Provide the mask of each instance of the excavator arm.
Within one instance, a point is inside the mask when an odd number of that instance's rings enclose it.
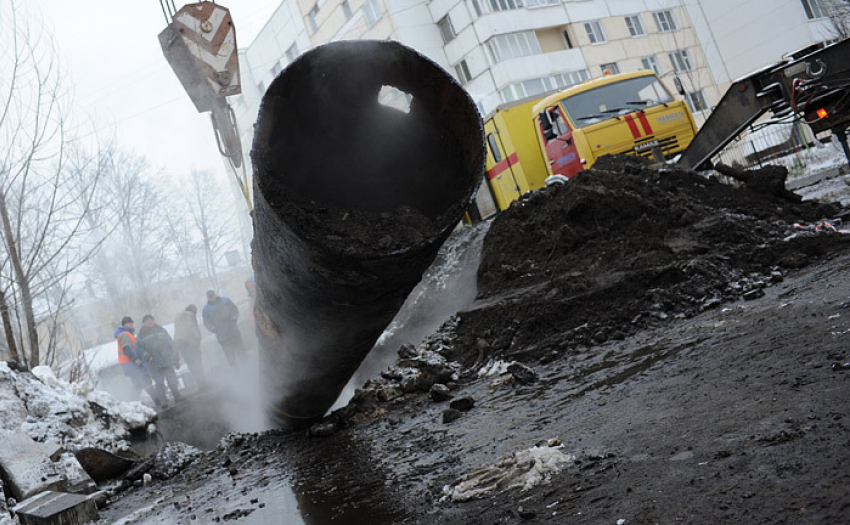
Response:
[[[783,61],[762,69],[734,82],[701,128],[679,160],[679,164],[692,169],[706,169],[715,155],[762,115],[770,110],[777,119],[794,115],[809,125],[815,133],[829,130],[839,137],[850,162],[850,156],[845,135],[850,123],[850,63],[846,58],[850,53],[850,39],[827,46],[819,45],[810,46],[792,54]]]

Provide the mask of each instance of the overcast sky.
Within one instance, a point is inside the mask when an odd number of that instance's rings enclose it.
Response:
[[[74,120],[79,132],[87,135],[93,127],[104,139],[115,135],[120,146],[146,156],[154,167],[161,168],[176,176],[187,173],[194,168],[211,170],[225,177],[225,168],[217,149],[208,113],[198,113],[163,56],[157,36],[167,25],[158,0],[28,0],[19,3],[28,11],[39,11],[49,29],[54,33],[61,59],[74,91]],[[229,0],[218,3],[230,9],[236,29],[238,48],[247,47],[282,0]],[[174,1],[178,9],[188,2]]]

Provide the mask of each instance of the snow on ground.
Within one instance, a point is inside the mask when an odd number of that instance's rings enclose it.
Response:
[[[795,192],[801,195],[806,200],[813,200],[825,202],[839,201],[845,207],[850,206],[850,176],[845,176],[847,175],[830,178],[813,185],[795,190]]]
[[[118,402],[104,392],[92,389],[88,384],[71,384],[56,377],[49,367],[36,367],[31,373],[14,371],[4,362],[0,362],[0,412],[3,416],[0,420],[0,431],[22,431],[37,442],[53,441],[72,451],[87,447],[97,447],[112,451],[126,448],[130,431],[145,428],[156,416],[155,411],[138,402]]]
[[[839,168],[847,162],[842,148],[833,137],[830,142],[824,144],[817,142],[814,146],[780,158],[770,160],[768,164],[782,164],[789,170],[789,177],[802,176],[827,170]]]
[[[443,490],[446,497],[456,502],[465,501],[482,497],[497,492],[502,492],[513,489],[528,490],[542,483],[548,482],[552,474],[559,472],[565,463],[575,460],[575,456],[564,454],[557,440],[550,440],[549,443],[516,452],[498,460],[492,465],[483,465],[465,475],[451,486],[445,486]]]

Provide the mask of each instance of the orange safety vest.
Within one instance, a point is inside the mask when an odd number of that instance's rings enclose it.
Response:
[[[129,356],[125,354],[124,350],[119,341],[120,333],[116,338],[116,342],[118,345],[118,354],[119,364],[128,364],[133,362],[133,359]],[[125,333],[129,336],[134,354],[135,354],[135,345],[136,339],[133,333],[125,331]]]

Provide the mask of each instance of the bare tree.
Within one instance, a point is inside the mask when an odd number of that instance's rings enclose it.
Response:
[[[171,195],[168,182],[162,174],[152,171],[145,158],[115,149],[110,153],[104,184],[100,187],[99,199],[109,203],[115,214],[111,215],[103,209],[90,220],[104,228],[114,228],[103,249],[94,259],[90,268],[90,279],[104,286],[117,318],[133,311],[153,312],[161,301],[157,287],[151,286],[172,277],[176,273],[175,249],[170,239],[167,223],[164,219],[169,211]]]
[[[228,250],[238,246],[240,241],[236,211],[229,200],[221,197],[226,191],[211,172],[194,170],[184,189],[183,197],[189,214],[200,238],[200,252],[203,257],[205,275],[213,288],[219,288],[217,272]]]
[[[38,319],[51,309],[49,303],[43,300],[45,292],[66,281],[68,275],[78,269],[99,248],[99,242],[92,238],[86,222],[100,178],[100,172],[88,170],[78,171],[66,165],[68,147],[66,109],[67,98],[62,87],[62,76],[55,45],[42,27],[33,28],[25,18],[19,17],[16,2],[10,0],[0,4],[0,34],[5,41],[0,44],[0,71],[4,72],[0,79],[0,208],[0,233],[8,261],[0,280],[4,292],[5,312],[11,314],[9,307],[14,305],[17,320],[23,319],[24,325],[18,332],[20,340],[15,349],[21,360],[32,367],[41,364]],[[7,341],[15,336],[10,315],[3,318]]]

